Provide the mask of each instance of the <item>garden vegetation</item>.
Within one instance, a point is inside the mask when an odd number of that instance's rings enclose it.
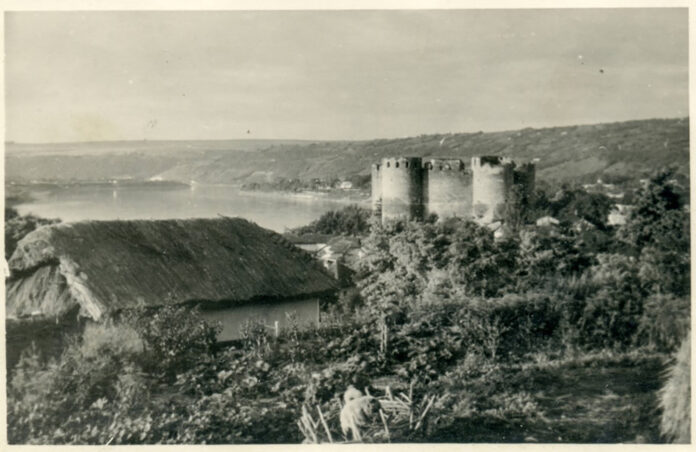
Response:
[[[216,344],[216,326],[206,324],[187,308],[168,307],[154,312],[126,312],[106,323],[90,326],[55,359],[43,361],[35,351],[27,351],[8,377],[8,436],[10,443],[59,444],[287,443],[345,441],[339,422],[343,393],[349,385],[378,398],[383,409],[362,432],[361,441],[422,442],[661,442],[678,439],[690,421],[679,398],[688,382],[683,341],[690,331],[689,216],[666,171],[661,171],[636,193],[634,207],[623,226],[608,226],[609,200],[567,187],[532,200],[536,216],[554,214],[561,223],[542,227],[524,222],[498,240],[490,230],[464,220],[372,223],[363,241],[366,256],[356,274],[356,290],[327,305],[319,326],[308,329],[291,326],[276,338],[254,320],[247,323],[241,342],[225,347]],[[666,374],[678,350],[678,368]],[[663,391],[667,374],[673,382]]]

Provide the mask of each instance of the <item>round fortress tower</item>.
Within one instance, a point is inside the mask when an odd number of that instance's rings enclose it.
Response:
[[[472,157],[471,163],[473,176],[472,187],[473,218],[480,223],[486,224],[502,220],[501,216],[507,196],[508,191],[513,183],[513,176],[514,165],[509,158],[497,156]]]
[[[421,157],[399,157],[397,158],[383,158],[379,169],[381,184],[382,214],[382,221],[399,218],[416,219],[422,218],[423,210],[423,189],[422,166]]]
[[[424,161],[423,165],[424,205],[427,214],[436,214],[440,220],[450,217],[471,218],[472,194],[472,173],[466,169],[464,164],[460,159],[431,158]]]
[[[371,205],[373,214],[380,214],[382,209],[382,184],[380,168],[380,164],[376,163],[372,164],[371,171]]]

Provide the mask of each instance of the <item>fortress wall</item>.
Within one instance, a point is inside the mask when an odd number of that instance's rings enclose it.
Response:
[[[372,209],[373,213],[378,214],[381,212],[382,206],[382,182],[381,177],[380,164],[373,164],[371,170],[371,201]]]
[[[420,219],[425,214],[437,214],[440,219],[451,217],[472,218],[482,224],[488,224],[503,220],[502,215],[511,188],[518,183],[527,195],[532,195],[535,187],[535,166],[532,162],[517,167],[509,158],[496,156],[472,157],[470,170],[459,159],[406,157],[384,158],[380,164],[372,164],[372,209],[377,215],[381,211],[382,221],[399,218]]]
[[[423,210],[423,187],[421,158],[416,157],[383,158],[380,166],[381,180],[382,210],[382,221],[399,218],[415,219],[422,218]]]
[[[465,168],[464,163],[458,159],[448,159],[435,158],[426,160],[423,165],[424,202],[426,214],[437,214],[440,220],[451,217],[472,218],[472,173]]]
[[[472,181],[472,201],[474,218],[481,223],[485,224],[501,220],[500,216],[505,203],[508,191],[514,181],[514,165],[509,159],[496,156],[483,156],[481,157],[473,157],[471,163],[473,176]]]

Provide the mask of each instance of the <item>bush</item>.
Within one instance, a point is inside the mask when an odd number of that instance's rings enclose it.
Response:
[[[502,293],[513,284],[516,247],[515,241],[495,241],[491,231],[472,222],[454,218],[438,223],[396,223],[373,227],[370,237],[364,242],[368,255],[363,261],[358,274],[358,286],[368,309],[377,317],[385,317],[391,323],[400,323],[406,320],[406,314],[412,305],[425,301],[456,300],[464,296],[478,296],[493,297]]]
[[[101,410],[107,401],[133,402],[121,394],[126,386],[126,376],[138,374],[136,362],[142,360],[143,342],[134,330],[128,327],[109,323],[87,326],[83,340],[74,338],[58,360],[47,363],[40,360],[36,350],[30,350],[21,357],[8,388],[8,438],[11,443],[29,443],[46,444],[53,443],[86,442],[90,439],[82,436],[94,430],[93,437],[107,422],[102,414],[96,417],[90,414],[94,409]],[[148,388],[142,388],[138,395],[140,399]]]
[[[7,391],[7,414],[8,424],[7,428],[8,440],[9,444],[28,443],[41,443],[48,426],[54,431],[61,408],[54,405],[51,392],[54,380],[54,370],[47,367],[41,359],[37,350],[32,346],[23,352],[15,369],[13,378],[9,381]]]
[[[361,207],[357,205],[349,205],[340,210],[334,210],[326,212],[318,219],[306,226],[298,228],[293,231],[298,234],[313,234],[311,233],[338,235],[362,235],[369,232],[369,221],[372,214],[370,210]]]
[[[683,208],[685,200],[673,182],[675,174],[673,170],[661,169],[654,173],[647,184],[637,192],[634,208],[630,212],[626,222],[619,230],[619,237],[629,246],[639,250],[646,246],[655,246],[662,250],[688,250],[689,236],[689,215]]]
[[[494,349],[509,359],[526,354],[548,345],[558,337],[559,326],[562,318],[561,304],[549,294],[533,292],[519,295],[508,294],[496,299],[478,301],[479,308],[486,312],[488,317],[479,328],[479,336],[485,344],[489,344],[486,353],[490,356]],[[493,339],[497,335],[499,339]]]
[[[215,331],[185,308],[167,308],[155,313],[135,312],[127,314],[121,322],[110,321],[88,325],[81,337],[73,337],[60,357],[46,363],[33,348],[22,355],[8,386],[8,440],[12,443],[51,444],[84,444],[164,442],[173,435],[170,428],[188,416],[187,404],[163,403],[157,395],[168,387],[159,383],[175,383],[175,375],[196,369],[200,375],[199,382],[210,383],[216,364],[213,353]],[[189,386],[182,396],[193,392]]]
[[[445,369],[456,361],[461,355],[468,343],[465,329],[458,320],[457,314],[462,308],[461,304],[447,303],[431,304],[414,309],[407,323],[395,330],[394,334],[390,341],[390,359],[399,375],[410,381],[415,378],[426,381],[436,378]]]
[[[477,298],[464,298],[454,301],[424,303],[413,307],[405,324],[392,326],[390,341],[390,364],[402,376],[408,380],[416,378],[426,382],[441,375],[465,357],[477,356],[494,362],[500,358],[513,359],[551,344],[557,338],[561,317],[561,309],[549,296],[541,294],[524,294],[485,299]]]
[[[594,263],[594,253],[586,247],[580,232],[565,227],[541,228],[532,226],[521,230],[519,237],[519,255],[513,267],[515,278],[516,290],[528,290],[542,287],[551,279],[578,277]]]
[[[163,379],[172,382],[178,373],[194,366],[199,362],[213,355],[215,350],[217,335],[220,329],[220,325],[211,326],[202,319],[196,310],[185,306],[165,306],[150,312],[143,310],[136,310],[125,314],[126,321],[131,323],[143,339],[146,345],[146,356],[144,366],[148,371],[161,375]]]
[[[673,250],[661,250],[655,247],[647,246],[642,249],[639,259],[639,275],[642,286],[648,291],[655,293],[671,293],[680,296],[684,296],[688,297],[690,294],[690,255],[687,251],[689,245],[685,245],[686,248]]]
[[[568,345],[577,345],[586,348],[598,348],[630,345],[634,341],[640,319],[643,313],[643,302],[645,295],[641,288],[636,260],[630,257],[616,254],[599,254],[597,258],[598,263],[590,268],[582,277],[567,279],[556,284],[554,291],[560,297],[564,328],[576,329],[575,333],[569,330],[563,331],[567,338],[573,337],[577,343]]]
[[[680,344],[682,339],[688,332],[690,324],[690,299],[686,297],[679,297],[669,294],[657,294],[649,297],[644,304],[643,314],[639,321],[637,342],[642,345],[647,345],[666,352],[673,352]]]
[[[273,338],[271,337],[271,333],[268,327],[264,321],[260,319],[248,319],[243,322],[241,330],[241,339],[244,350],[245,350],[258,358],[266,357],[271,350]]]
[[[295,424],[298,414],[296,410],[282,403],[261,403],[248,400],[240,400],[231,393],[223,392],[203,397],[196,401],[191,408],[190,414],[181,425],[181,435],[175,439],[177,443],[194,444],[228,444],[263,443],[300,443],[301,435]]]

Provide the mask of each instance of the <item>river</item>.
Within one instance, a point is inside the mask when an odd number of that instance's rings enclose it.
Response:
[[[20,214],[32,214],[47,218],[59,218],[65,222],[85,220],[195,218],[209,218],[218,216],[243,217],[269,229],[279,232],[309,223],[328,211],[342,208],[351,202],[343,199],[330,199],[319,195],[252,192],[240,191],[238,187],[225,185],[195,185],[137,184],[78,184],[30,191],[33,200],[15,206]]]

